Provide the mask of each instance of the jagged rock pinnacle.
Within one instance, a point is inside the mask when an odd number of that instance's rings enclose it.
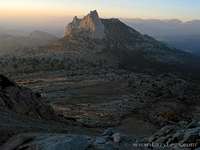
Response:
[[[88,36],[95,39],[103,39],[105,35],[104,30],[104,26],[96,10],[95,10],[93,11],[92,11],[87,15],[81,19],[77,18],[77,16],[74,17],[72,22],[65,28],[65,36],[69,36],[74,34],[72,33],[78,33],[84,31],[85,31],[89,34],[86,35]]]

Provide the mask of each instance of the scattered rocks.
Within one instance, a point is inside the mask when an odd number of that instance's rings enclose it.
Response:
[[[156,133],[151,137],[148,140],[149,142],[154,143],[173,145],[185,145],[186,147],[188,143],[189,148],[194,148],[192,149],[199,147],[200,141],[199,143],[200,135],[200,126],[197,124],[193,124],[193,122],[192,122],[185,128],[178,126],[180,125],[174,126],[168,126],[164,127]]]
[[[93,104],[76,104],[72,105],[68,104],[69,105],[59,104],[54,104],[52,105],[55,112],[59,115],[65,116],[63,117],[65,118],[72,118],[77,122],[85,126],[90,127],[110,127],[118,125],[124,116],[130,113],[136,108],[140,107],[140,105],[137,99],[133,100],[133,97],[129,96],[128,99],[123,97],[119,100],[109,102]]]
[[[112,136],[114,134],[115,130],[113,128],[109,128],[107,129],[103,132],[102,136]]]
[[[199,126],[200,126],[200,122],[199,121],[193,120],[192,122],[188,124],[186,128],[193,128]]]
[[[156,76],[130,73],[126,72],[122,72],[120,81],[125,81],[117,85],[121,86],[123,84],[122,88],[127,89],[128,93],[124,95],[116,96],[110,96],[108,101],[101,100],[95,103],[91,102],[85,102],[74,104],[69,104],[65,105],[65,102],[60,102],[52,104],[55,112],[59,115],[61,115],[67,118],[73,118],[77,122],[85,126],[90,127],[109,127],[119,125],[124,117],[134,112],[141,115],[150,122],[155,125],[161,127],[171,124],[176,123],[182,120],[190,121],[194,116],[198,117],[197,114],[199,114],[194,106],[198,106],[199,99],[198,95],[193,94],[194,88],[190,83],[174,75],[168,74],[158,75]],[[101,82],[107,86],[112,83],[115,84],[118,79],[118,74],[113,71],[112,78],[117,78],[115,81],[109,81],[109,83],[105,84],[107,77],[103,78]],[[95,88],[99,88],[95,84]],[[88,81],[86,81],[86,87]],[[95,82],[95,78],[93,81]]]
[[[105,144],[106,143],[106,139],[102,137],[97,137],[95,140],[94,144],[96,145],[101,144]]]
[[[112,136],[113,140],[115,143],[119,143],[121,141],[121,137],[120,133],[114,133]]]

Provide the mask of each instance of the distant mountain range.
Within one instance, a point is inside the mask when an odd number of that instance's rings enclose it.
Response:
[[[173,47],[194,53],[195,54],[200,54],[200,44],[199,46],[200,38],[200,20],[195,20],[184,22],[177,19],[166,20],[152,19],[122,19],[124,18],[120,19],[120,20],[132,27],[134,28],[143,34],[147,34],[157,39],[166,43],[170,46]],[[63,28],[62,28],[64,23],[69,23],[72,18],[73,17],[61,17],[59,18],[49,18],[48,21],[41,22],[37,23],[37,22],[31,24],[25,23],[18,24],[14,22],[12,22],[8,25],[3,22],[1,22],[0,33],[1,36],[1,33],[18,36],[28,36],[31,31],[36,30],[46,31],[51,34],[58,36],[56,37],[61,37],[64,35],[63,32]]]
[[[176,19],[170,20],[165,20],[151,19],[147,20],[141,19],[120,19],[132,27],[144,34],[147,34],[152,36],[158,40],[166,42],[169,46],[174,47],[197,54],[200,54],[200,44],[199,46],[200,40],[200,20],[196,20],[185,22]]]
[[[51,43],[51,42],[55,42],[58,38],[55,36],[46,32],[40,31],[34,31],[27,35],[25,33],[12,30],[5,30],[1,32],[0,33],[0,54],[7,54],[20,52],[30,48],[36,48],[38,47],[47,45]]]

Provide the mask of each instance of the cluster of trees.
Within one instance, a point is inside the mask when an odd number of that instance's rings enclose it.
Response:
[[[32,56],[16,57],[18,56],[3,57],[0,59],[0,63],[1,73],[7,74],[10,73],[32,73],[40,71],[55,71],[60,70],[73,71],[84,70],[88,70],[91,68],[96,68],[96,69],[100,68],[104,68],[108,67],[106,60],[102,59],[94,61],[87,61],[89,60],[73,57],[61,56],[41,55],[39,56]]]

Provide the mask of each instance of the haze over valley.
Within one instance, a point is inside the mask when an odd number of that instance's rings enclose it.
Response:
[[[176,19],[161,20],[159,19],[127,19],[121,18],[120,20],[144,34],[150,35],[160,41],[163,41],[171,47],[173,47],[199,55],[199,51],[200,47],[199,45],[200,39],[200,20],[183,21]],[[27,41],[30,41],[28,36],[35,31],[40,31],[45,32],[52,35],[47,39],[43,39],[43,42],[35,42],[35,47],[40,46],[47,45],[49,40],[50,43],[53,41],[48,39],[53,37],[52,36],[60,38],[64,36],[63,29],[63,24],[68,24],[73,17],[61,17],[53,18],[55,17],[44,18],[44,21],[34,21],[30,23],[26,22],[20,22],[22,23],[11,21],[13,22],[4,21],[1,26],[0,33],[0,38],[3,40],[0,44],[0,51],[3,52],[11,50],[12,51],[14,46],[16,48],[21,48],[26,46],[33,47],[33,43],[32,45],[27,42],[25,45],[22,38],[26,38]],[[17,42],[13,38],[18,38]],[[8,47],[6,43],[11,43]],[[10,38],[7,38],[9,34]],[[38,39],[34,39],[37,41]]]

